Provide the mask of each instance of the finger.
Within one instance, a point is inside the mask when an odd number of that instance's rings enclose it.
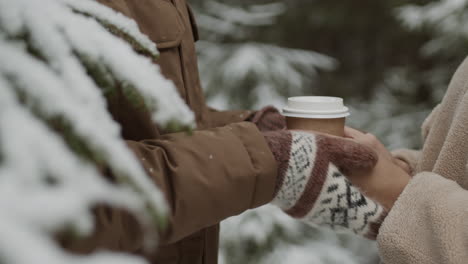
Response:
[[[407,163],[404,161],[400,159],[396,158],[392,159],[394,160],[395,164],[405,171],[407,173],[410,175],[412,174],[412,170],[408,163]]]

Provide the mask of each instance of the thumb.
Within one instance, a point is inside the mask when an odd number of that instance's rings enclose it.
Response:
[[[318,147],[322,149],[324,153],[327,153],[329,160],[338,167],[341,172],[347,175],[355,171],[370,170],[375,166],[378,160],[378,155],[374,150],[367,146],[358,143],[350,139],[321,135],[317,135],[317,141]]]

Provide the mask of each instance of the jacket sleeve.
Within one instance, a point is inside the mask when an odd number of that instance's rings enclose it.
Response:
[[[421,263],[428,264],[451,263],[465,263],[468,258],[468,212],[467,208],[468,202],[468,191],[464,189],[455,182],[444,178],[434,173],[424,172],[415,176],[408,185],[383,223],[378,238],[379,247],[382,260],[385,264],[408,264]]]
[[[165,195],[171,210],[170,227],[163,235],[163,243],[172,243],[201,229],[215,224],[226,218],[270,202],[273,198],[273,194],[276,182],[277,164],[263,136],[253,123],[243,122],[229,125],[224,127],[201,131],[196,131],[191,135],[183,134],[172,134],[164,136],[156,140],[148,140],[140,142],[128,141],[128,145],[142,162],[147,172]]]
[[[222,126],[227,124],[226,122],[230,123],[235,122],[248,121],[254,123],[260,131],[264,132],[269,131],[284,130],[287,126],[285,117],[282,115],[278,109],[272,106],[266,106],[256,111],[249,111],[245,110],[233,111],[220,111],[210,108],[209,108],[209,113],[210,114],[206,115],[211,117],[211,127],[217,127]]]
[[[262,133],[251,122],[242,122],[211,130],[195,131],[191,136],[184,133],[166,135],[159,139],[139,142],[127,141],[128,145],[141,161],[147,173],[164,194],[170,208],[169,227],[161,232],[159,240],[160,245],[171,244],[204,228],[218,223],[226,218],[270,202],[273,198],[277,175],[277,163]],[[95,209],[96,223],[94,233],[89,236],[78,239],[72,236],[58,236],[59,241],[64,248],[76,253],[89,253],[96,249],[117,250],[121,252],[137,253],[144,251],[144,231],[133,216],[123,210],[99,206]]]
[[[246,121],[255,113],[254,111],[246,110],[233,110],[221,111],[207,106],[206,110],[205,115],[209,120],[209,127],[220,127],[224,126],[228,124]]]

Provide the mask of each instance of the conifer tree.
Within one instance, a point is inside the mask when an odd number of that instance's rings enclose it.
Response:
[[[285,10],[287,4],[277,1],[260,4],[240,4],[234,1],[195,0],[195,12],[201,40],[197,43],[202,81],[209,101],[219,108],[259,108],[268,104],[281,106],[285,97],[312,93],[309,88],[318,80],[318,71],[328,71],[336,68],[336,61],[330,57],[316,52],[280,46],[271,41],[258,39],[258,34],[266,28],[272,27]]]
[[[126,146],[120,134],[120,128],[107,110],[106,106],[118,87],[135,106],[149,109],[152,114],[153,121],[164,127],[169,125],[180,129],[193,127],[193,114],[178,95],[174,85],[163,77],[151,60],[159,55],[155,44],[139,31],[136,23],[110,9],[90,0],[0,0],[0,237],[0,263],[17,264],[45,263],[52,264],[81,263],[85,264],[124,263],[145,263],[141,259],[114,253],[99,253],[83,256],[76,256],[63,251],[54,238],[59,234],[82,237],[93,233],[93,207],[101,204],[125,210],[133,214],[147,232],[146,246],[154,247],[157,235],[156,230],[166,225],[167,208],[161,193]],[[117,181],[111,182],[102,177],[100,170],[106,166]]]

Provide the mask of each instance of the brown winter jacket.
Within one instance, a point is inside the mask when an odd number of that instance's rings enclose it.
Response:
[[[88,252],[93,249],[100,248],[143,254],[151,263],[166,264],[217,264],[219,224],[221,220],[272,201],[277,171],[276,162],[263,136],[254,124],[240,121],[246,120],[252,113],[248,111],[238,111],[220,112],[210,109],[206,106],[200,85],[194,44],[197,39],[197,31],[193,16],[185,0],[98,0],[102,3],[135,20],[143,33],[147,34],[157,45],[161,56],[154,62],[159,64],[163,75],[173,81],[182,97],[195,113],[198,130],[191,135],[183,133],[165,135],[150,119],[149,113],[135,109],[123,96],[119,96],[109,104],[109,110],[122,127],[122,133],[128,144],[142,162],[148,174],[163,191],[171,210],[169,229],[162,233],[159,248],[150,254],[143,253],[142,247],[141,232],[133,219],[122,212],[111,210],[98,210],[97,230],[93,237],[84,241],[70,243],[66,246],[77,252]]]
[[[440,105],[434,109],[423,125],[423,134],[425,141],[422,151],[415,151],[401,150],[395,153],[397,157],[407,161],[413,169],[415,175],[395,204],[381,227],[378,239],[380,254],[384,264],[457,264],[468,263],[468,57],[456,72]]]

